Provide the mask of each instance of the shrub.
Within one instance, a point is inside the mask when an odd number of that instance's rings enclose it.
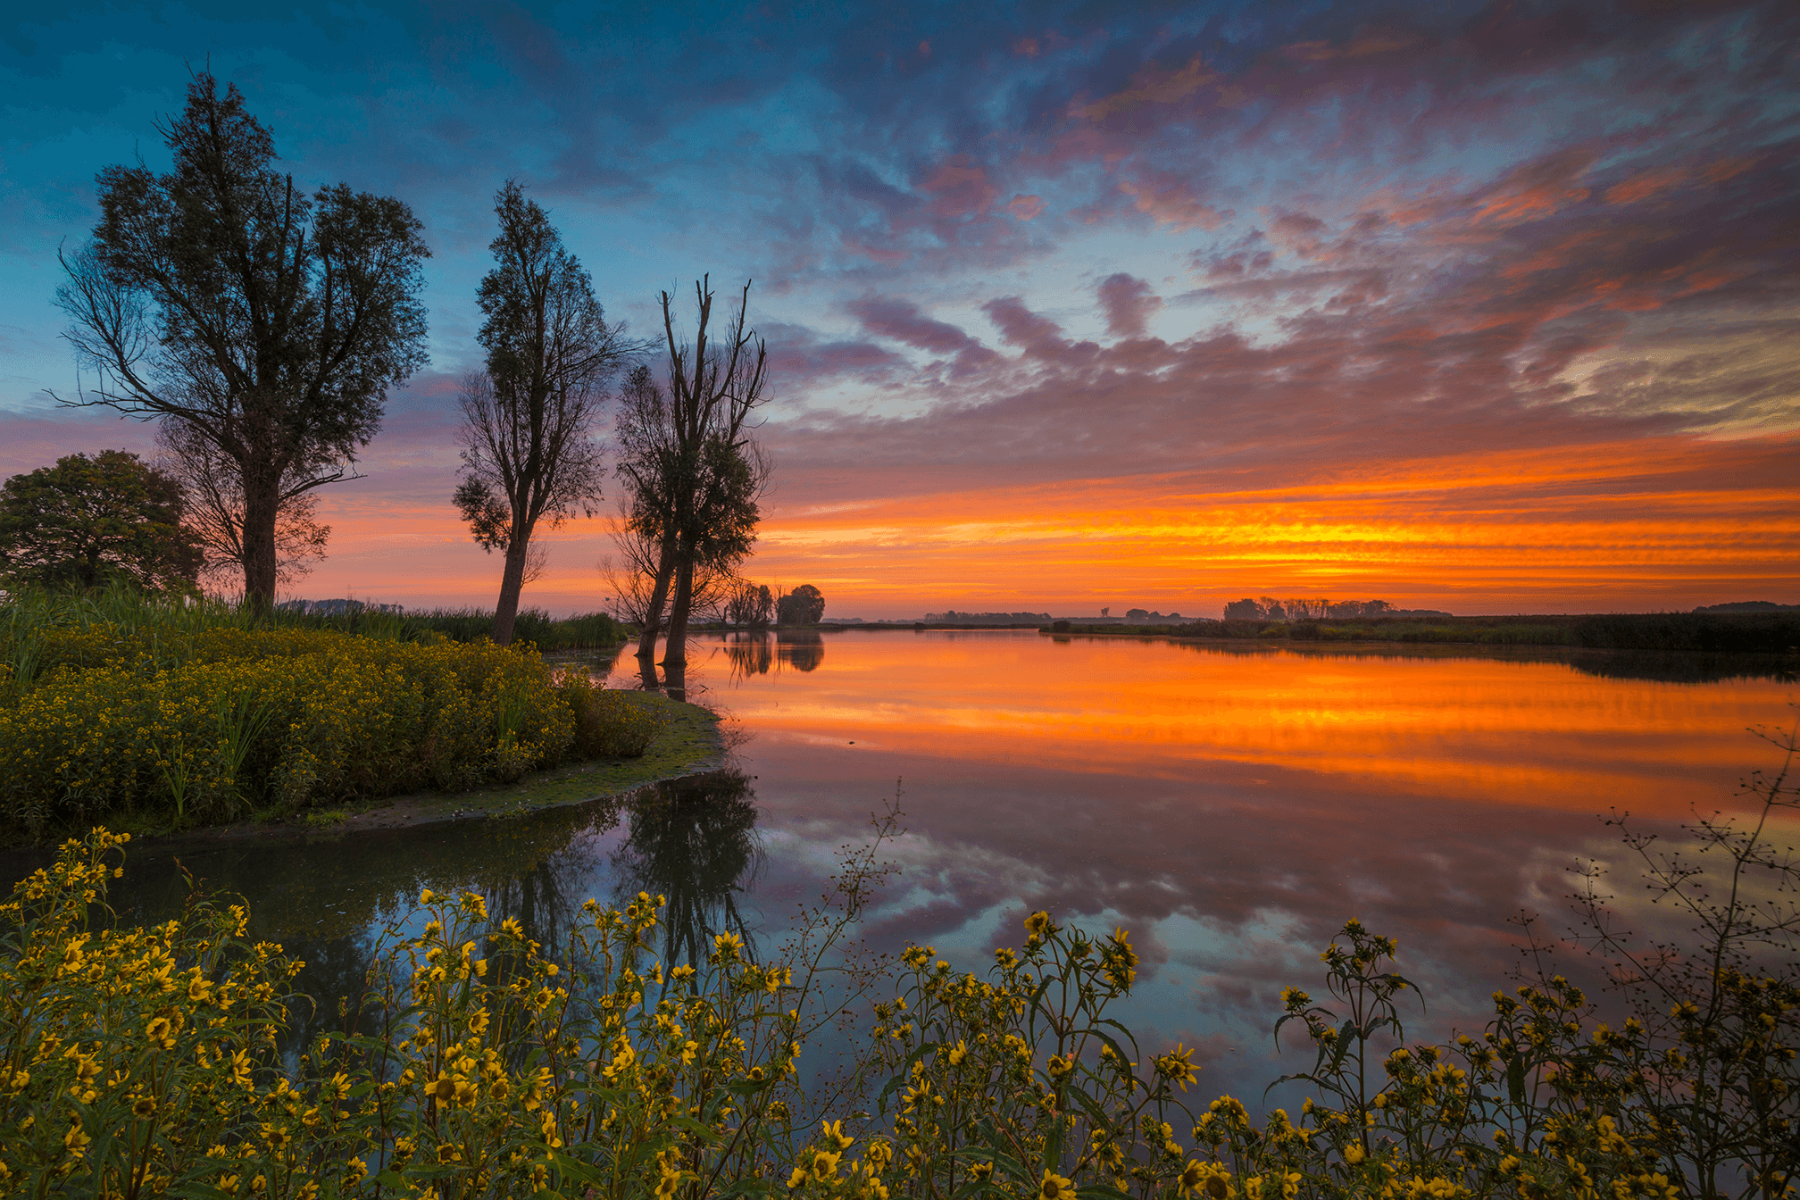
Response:
[[[564,669],[555,676],[557,693],[571,711],[573,719],[573,757],[581,759],[638,757],[642,755],[662,727],[662,721],[631,694],[598,686],[585,670],[573,667]]]
[[[444,642],[406,642],[311,628],[246,628],[227,623],[16,620],[0,669],[0,830],[31,835],[101,819],[190,823],[226,820],[258,808],[289,811],[428,788],[455,790],[515,780],[527,771],[578,756],[626,757],[642,754],[659,727],[651,715],[621,698],[609,698],[575,672],[552,673],[532,648]]]

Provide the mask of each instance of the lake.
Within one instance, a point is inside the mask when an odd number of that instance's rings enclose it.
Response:
[[[280,941],[310,964],[302,982],[320,996],[351,989],[382,926],[404,919],[421,886],[487,892],[495,919],[517,914],[543,936],[565,925],[582,899],[661,890],[688,914],[689,936],[731,923],[767,950],[801,902],[817,898],[839,847],[866,839],[870,815],[898,796],[906,833],[882,849],[900,870],[867,915],[862,933],[879,950],[919,940],[959,967],[984,970],[995,946],[1019,944],[1022,917],[1036,908],[1098,931],[1125,925],[1145,958],[1140,986],[1121,1015],[1149,1048],[1180,1039],[1200,1049],[1203,1089],[1258,1100],[1267,1081],[1300,1060],[1275,1058],[1269,1032],[1287,983],[1321,993],[1318,952],[1352,915],[1401,942],[1401,966],[1431,1004],[1419,1034],[1474,1024],[1517,957],[1517,912],[1543,912],[1559,930],[1577,856],[1610,863],[1636,916],[1650,921],[1615,833],[1598,818],[1616,808],[1666,835],[1694,808],[1731,810],[1740,777],[1777,760],[1745,727],[1792,722],[1793,679],[1763,664],[1439,648],[1295,648],[993,632],[899,631],[698,638],[690,648],[687,696],[723,713],[736,771],[664,788],[659,794],[512,820],[183,853],[185,867],[251,900],[255,935]],[[182,892],[167,854],[134,852],[123,907],[145,917],[170,911]],[[612,686],[642,685],[627,651],[609,669]]]

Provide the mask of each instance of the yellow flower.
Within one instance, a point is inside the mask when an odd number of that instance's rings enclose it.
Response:
[[[1074,1200],[1074,1189],[1070,1179],[1057,1175],[1045,1168],[1037,1193],[1038,1200]]]
[[[834,1122],[822,1122],[823,1139],[834,1145],[839,1152],[849,1149],[854,1143],[854,1139],[842,1133],[841,1120]]]
[[[1040,939],[1049,936],[1055,929],[1049,913],[1045,911],[1039,911],[1031,914],[1025,919],[1024,926],[1029,936]]]
[[[1197,1080],[1197,1072],[1191,1060],[1195,1050],[1183,1047],[1179,1042],[1174,1051],[1157,1057],[1154,1061],[1156,1072],[1171,1082],[1179,1085],[1182,1091],[1186,1091],[1189,1084]]]

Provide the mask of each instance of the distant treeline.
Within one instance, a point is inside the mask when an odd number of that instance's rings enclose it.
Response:
[[[924,621],[954,624],[1026,624],[1049,621],[1052,617],[1047,613],[1015,612],[1010,613],[1000,612],[972,613],[947,610],[940,613],[926,613]]]
[[[1540,646],[1642,651],[1684,651],[1717,654],[1756,653],[1800,654],[1800,611],[1755,611],[1739,613],[1678,613],[1453,617],[1418,617],[1391,610],[1379,616],[1333,619],[1205,619],[1179,624],[1129,626],[1130,634],[1189,638],[1275,640],[1315,642],[1384,642]],[[1058,620],[1042,631],[1054,633],[1124,633],[1118,624],[1092,625]]]
[[[1451,617],[1450,613],[1437,610],[1397,609],[1385,600],[1331,600],[1327,598],[1292,598],[1283,600],[1266,596],[1256,599],[1247,598],[1225,604],[1223,616],[1227,620],[1309,620],[1396,617]]]

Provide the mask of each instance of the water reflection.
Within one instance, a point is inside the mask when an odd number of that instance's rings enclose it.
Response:
[[[802,672],[813,672],[823,662],[825,654],[824,637],[816,630],[782,630],[772,634],[757,632],[738,632],[724,635],[720,647],[726,660],[729,676],[733,681],[742,681],[787,667]]]
[[[820,665],[824,657],[823,635],[815,631],[783,631],[778,636],[780,659],[800,672],[811,672]]]
[[[1615,806],[1665,826],[1695,806],[1730,808],[1736,779],[1767,760],[1745,726],[1789,719],[1793,682],[1765,661],[1421,647],[1270,648],[991,632],[810,632],[806,641],[758,635],[696,639],[688,671],[671,680],[621,659],[615,682],[704,695],[742,731],[739,771],[671,784],[645,796],[499,823],[395,831],[308,845],[222,847],[182,856],[200,876],[251,898],[255,937],[284,942],[310,963],[303,985],[323,996],[355,984],[374,929],[404,917],[420,889],[473,888],[504,899],[489,911],[530,921],[532,937],[554,946],[580,899],[654,892],[670,897],[664,955],[692,959],[718,929],[777,931],[795,903],[819,894],[837,846],[865,839],[867,817],[903,778],[909,834],[886,853],[904,868],[859,931],[882,950],[914,939],[973,969],[1020,936],[1019,918],[1036,907],[1097,929],[1126,924],[1144,951],[1142,985],[1122,1016],[1150,1042],[1183,1038],[1210,1062],[1205,1088],[1251,1096],[1292,1064],[1273,1061],[1268,1034],[1283,984],[1317,987],[1317,951],[1350,915],[1401,939],[1403,970],[1426,986],[1433,1026],[1477,1014],[1515,956],[1508,917],[1521,908],[1557,912],[1575,853],[1609,857],[1629,883],[1616,842],[1594,817]],[[166,854],[155,870],[140,851],[125,882],[144,915],[170,913],[182,899]]]
[[[665,897],[663,962],[671,965],[683,960],[696,967],[708,952],[714,934],[729,931],[738,933],[753,950],[752,930],[738,904],[738,896],[753,887],[762,858],[755,828],[758,815],[748,775],[729,770],[666,783],[647,791],[628,808],[626,841],[612,856],[618,880],[615,894],[622,906],[638,891]]]

